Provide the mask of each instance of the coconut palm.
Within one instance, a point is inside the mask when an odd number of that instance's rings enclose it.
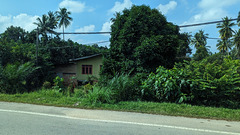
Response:
[[[193,44],[196,49],[202,46],[202,47],[206,47],[207,42],[208,34],[204,34],[204,32],[205,31],[201,30],[195,34],[194,37],[191,42]]]
[[[222,41],[219,41],[218,45],[216,46],[218,46],[218,50],[219,50],[224,53],[229,52],[227,51],[231,49],[231,44],[229,43],[231,43],[229,39],[233,36],[234,30],[230,27],[232,27],[236,24],[229,21],[231,20],[227,18],[229,17],[226,17],[222,19],[223,21],[222,23],[218,23],[217,26],[217,28],[220,28],[219,32],[220,34],[220,38],[221,36]]]
[[[59,21],[59,28],[61,28],[62,26],[63,30],[63,41],[64,39],[64,28],[68,27],[69,26],[71,22],[69,21],[72,21],[72,18],[68,16],[71,15],[71,12],[67,11],[67,9],[65,8],[60,8],[60,11],[55,12],[57,13],[57,18]]]
[[[231,51],[232,45],[233,47],[231,40],[218,40],[217,46],[216,44],[218,50],[224,54],[227,54],[230,49]]]
[[[39,16],[36,20],[38,21],[33,23],[36,25],[37,25],[39,33],[42,34],[43,37],[47,40],[48,39],[47,36],[48,31],[50,33],[54,33],[54,31],[53,31],[49,22],[49,17],[48,16],[44,14],[43,16],[42,14],[42,18],[39,18]]]
[[[220,28],[219,32],[220,34],[221,39],[223,40],[227,40],[233,36],[234,30],[230,27],[232,27],[236,24],[229,21],[231,20],[227,18],[229,17],[226,17],[222,19],[223,22],[222,23],[218,23],[217,26],[217,28]]]
[[[239,58],[240,56],[240,28],[237,32],[236,30],[234,37],[233,42],[235,46],[237,49],[237,54]]]
[[[58,22],[55,14],[53,13],[55,12],[49,11],[48,14],[48,20],[49,26],[52,31],[49,33],[54,34],[55,34],[57,33],[53,30],[56,29],[57,27]]]
[[[200,60],[208,56],[209,56],[209,46],[205,46],[207,45],[207,42],[208,34],[205,34],[203,30],[198,31],[200,32],[195,33],[194,37],[191,42],[192,46],[193,44],[196,49],[197,49],[195,54],[193,55],[193,59],[198,61],[199,60]]]

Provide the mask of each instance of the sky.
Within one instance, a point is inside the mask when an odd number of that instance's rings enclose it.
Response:
[[[160,11],[168,19],[166,20],[177,25],[182,25],[206,22],[211,21],[218,21],[227,16],[231,18],[237,18],[240,8],[240,0],[0,0],[0,33],[4,32],[6,28],[12,25],[21,27],[27,31],[31,31],[37,27],[32,22],[36,22],[36,18],[40,17],[44,14],[46,14],[50,11],[56,11],[63,7],[67,8],[72,14],[70,15],[73,19],[70,26],[68,26],[65,32],[110,32],[110,27],[112,23],[110,20],[115,17],[114,14],[121,11],[126,8],[130,9],[132,5],[147,5]],[[82,44],[90,44],[105,41],[109,41],[110,35],[106,34],[104,35],[66,35],[64,39],[69,39]],[[211,38],[219,38],[219,33],[215,23],[210,25],[194,27],[182,28],[180,32],[190,32],[194,34],[200,30],[204,30]],[[208,39],[208,44],[211,52],[218,52],[216,48],[217,41],[214,39]],[[99,46],[109,46],[109,43],[103,43]],[[61,32],[61,28],[56,31]],[[237,27],[233,28],[237,30]]]

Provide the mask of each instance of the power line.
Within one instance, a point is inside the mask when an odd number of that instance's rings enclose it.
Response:
[[[206,39],[214,39],[218,40],[222,38],[213,38],[209,37]]]
[[[63,32],[65,33],[61,32],[57,32],[57,34],[109,34],[112,32]]]
[[[195,26],[206,25],[211,24],[220,23],[224,21],[222,20],[220,21],[215,21],[202,23],[192,24],[179,26],[180,28],[187,27],[191,27]],[[229,21],[235,21],[238,19],[236,18],[234,19],[229,19]]]
[[[109,42],[111,41],[98,41],[100,42],[90,43],[85,44],[83,45],[87,45],[100,44]]]
[[[196,26],[207,25],[211,24],[220,23],[224,21],[225,20],[222,20],[218,21],[207,22],[201,23],[191,24],[183,25],[179,26],[179,28],[192,27]],[[112,32],[64,32],[66,33],[61,32],[57,32],[57,34],[109,34]],[[229,21],[235,21],[238,19],[236,18],[234,19],[229,19]]]

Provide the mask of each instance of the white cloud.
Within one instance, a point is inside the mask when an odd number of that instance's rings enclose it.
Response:
[[[20,27],[26,30],[27,31],[31,31],[36,28],[36,25],[33,24],[33,22],[36,22],[36,18],[40,16],[32,16],[25,14],[20,14],[16,16],[10,16],[12,15],[6,16],[1,16],[0,14],[0,31],[1,33],[5,31],[7,27],[10,27],[11,25]]]
[[[59,5],[60,8],[64,8],[63,7],[67,8],[70,12],[75,13],[80,13],[85,11],[86,10],[89,12],[91,12],[95,9],[91,8],[87,9],[89,10],[85,9],[87,8],[85,4],[85,3],[79,1],[67,0],[63,0]]]
[[[200,7],[200,12],[191,17],[188,21],[185,22],[181,25],[190,24],[199,23],[209,21],[214,21],[219,20],[228,15],[227,9],[226,11],[225,9],[226,7],[239,3],[240,3],[240,0],[205,0],[201,0],[198,4],[199,9]],[[195,27],[185,28],[181,30],[183,31],[193,31],[200,28],[202,28],[205,26],[201,26],[199,27]]]
[[[176,8],[177,4],[178,3],[174,1],[170,1],[168,4],[164,5],[160,4],[157,8],[158,10],[164,14],[167,14],[170,10],[174,10]]]
[[[240,1],[238,0],[201,0],[198,4],[199,7],[202,8],[220,8],[233,5],[234,4]]]
[[[111,25],[114,24],[110,21],[111,22],[105,22],[102,26],[101,32],[110,32],[111,30]]]
[[[75,32],[90,32],[94,31],[95,27],[95,25],[88,25],[90,26],[85,26],[79,29],[75,30]]]
[[[124,0],[124,2],[122,3],[117,1],[116,3],[115,1],[115,4],[113,8],[108,11],[111,13],[120,12],[126,8],[128,9],[129,7],[130,9],[133,4],[131,1],[132,0]]]

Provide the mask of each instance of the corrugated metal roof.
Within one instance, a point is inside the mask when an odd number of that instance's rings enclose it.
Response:
[[[103,54],[93,54],[95,55],[86,56],[78,58],[68,60],[71,62],[77,61],[90,58],[102,55]]]

